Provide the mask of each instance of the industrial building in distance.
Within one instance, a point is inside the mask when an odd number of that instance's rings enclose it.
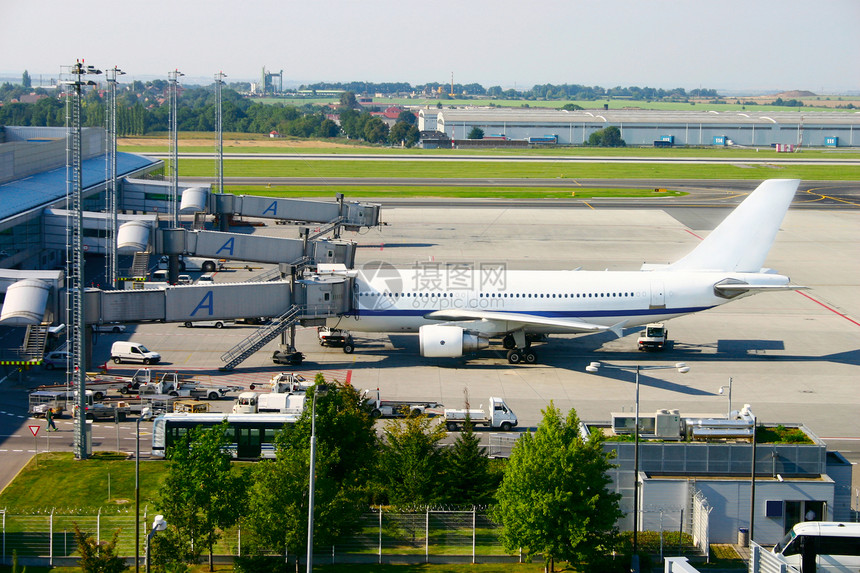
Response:
[[[586,144],[591,134],[611,126],[618,127],[626,144],[636,146],[722,146],[769,147],[779,145],[798,147],[851,147],[860,144],[860,112],[780,112],[751,110],[731,112],[701,111],[666,111],[631,109],[605,110],[575,110],[475,108],[440,109],[436,107],[418,110],[418,128],[423,133],[437,133],[423,138],[426,147],[444,145],[437,140],[456,141],[458,146],[467,138],[474,127],[483,130],[486,146],[517,146],[504,143],[578,145]]]

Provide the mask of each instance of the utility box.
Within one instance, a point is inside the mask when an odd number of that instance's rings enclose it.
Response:
[[[655,427],[655,434],[657,438],[666,439],[680,439],[683,435],[681,425],[681,419],[679,410],[658,410],[655,415],[656,420]]]

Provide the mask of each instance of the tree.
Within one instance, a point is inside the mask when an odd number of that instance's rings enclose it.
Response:
[[[561,109],[569,111],[574,111],[580,110],[584,109],[580,106],[576,104],[572,103],[568,103],[564,105],[563,105]]]
[[[626,143],[621,137],[620,129],[615,126],[609,126],[601,130],[598,130],[590,135],[587,144],[588,146],[609,147],[625,147]]]
[[[475,434],[471,423],[467,422],[451,448],[446,454],[444,479],[445,487],[444,491],[447,502],[454,504],[485,505],[492,502],[498,482],[490,469],[490,462],[486,452],[486,448],[480,446],[480,438]]]
[[[430,504],[438,502],[442,497],[441,478],[444,466],[443,454],[438,445],[447,433],[442,426],[431,423],[430,418],[424,415],[398,420],[391,420],[384,426],[384,445],[380,457],[380,466],[379,479],[390,504],[397,505]]]
[[[418,140],[421,134],[415,126],[399,120],[391,129],[389,133],[389,142],[393,145],[398,145],[402,143],[407,147],[412,147]]]
[[[31,78],[27,70],[24,70],[23,74],[22,75],[22,86],[25,88],[31,88]]]
[[[474,126],[467,135],[467,139],[484,139],[484,132],[480,127]]]
[[[608,491],[610,460],[614,454],[602,451],[603,437],[598,433],[591,433],[586,441],[579,432],[579,420],[573,408],[563,420],[560,412],[551,402],[536,432],[523,434],[518,440],[511,454],[507,470],[497,493],[496,518],[503,524],[501,539],[507,550],[522,549],[530,554],[542,553],[550,572],[556,558],[586,564],[611,550],[618,535],[615,523],[622,514],[619,508],[620,495]]]
[[[418,119],[413,111],[407,110],[403,110],[398,114],[397,122],[404,122],[411,126],[417,125]]]
[[[117,543],[121,529],[115,531],[111,540],[98,543],[88,534],[81,531],[78,525],[74,523],[74,534],[80,556],[79,566],[84,573],[120,573],[127,569],[123,558],[118,556]]]
[[[197,553],[201,547],[208,549],[209,561],[209,570],[213,571],[213,546],[220,536],[220,531],[235,524],[245,506],[245,484],[240,471],[231,469],[231,455],[223,449],[228,444],[227,433],[230,427],[226,423],[204,430],[194,428],[174,445],[168,453],[167,475],[161,494],[160,506],[168,524],[193,542]]]
[[[379,143],[383,142],[387,139],[389,130],[388,126],[379,117],[371,117],[365,124],[363,134],[365,140],[371,143]]]
[[[378,450],[374,422],[355,387],[334,383],[327,393],[316,397],[316,437],[314,539],[321,546],[330,545],[336,539],[353,531],[369,499],[370,491],[368,476],[375,469]],[[253,470],[253,479],[245,523],[257,547],[297,556],[304,554],[307,548],[309,465],[309,442],[312,424],[312,410],[310,402],[296,423],[276,435],[277,459],[258,462]],[[319,373],[314,387],[308,390],[308,400],[312,400],[314,389],[326,381]]]
[[[350,91],[346,91],[340,95],[340,106],[351,109],[357,107],[357,101],[354,93]]]

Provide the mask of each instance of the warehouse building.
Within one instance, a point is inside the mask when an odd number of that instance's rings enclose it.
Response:
[[[852,147],[860,145],[860,112],[758,112],[751,110],[732,112],[700,111],[667,111],[624,109],[616,110],[579,110],[480,108],[460,109],[432,109],[419,110],[419,131],[438,131],[450,139],[464,140],[474,127],[480,128],[485,135],[495,139],[524,140],[537,144],[583,145],[592,133],[610,126],[618,127],[627,145],[652,147],[657,141],[684,146],[728,146],[768,147],[778,145],[820,147]]]

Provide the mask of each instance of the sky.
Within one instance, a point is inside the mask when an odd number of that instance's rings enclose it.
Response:
[[[26,69],[35,82],[55,76],[79,59],[102,69],[117,66],[128,74],[120,79],[166,79],[168,72],[177,69],[186,75],[182,83],[209,83],[219,70],[227,75],[226,81],[257,81],[264,66],[271,71],[283,70],[285,86],[326,81],[408,82],[413,85],[436,82],[477,83],[486,87],[525,88],[544,83],[693,89],[706,88],[730,92],[774,92],[797,89],[823,94],[860,93],[860,42],[857,37],[860,12],[859,0],[441,0],[247,0],[149,0],[145,2],[105,0],[48,1],[4,0],[1,12],[4,25],[0,40],[0,76],[19,78]]]

